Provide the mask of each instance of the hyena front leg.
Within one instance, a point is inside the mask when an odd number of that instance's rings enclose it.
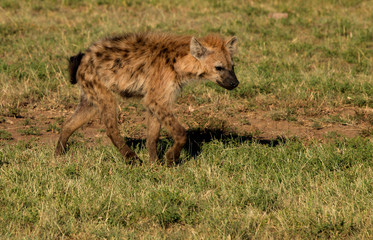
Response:
[[[65,151],[66,144],[70,136],[79,128],[90,120],[97,114],[98,110],[97,106],[95,106],[93,102],[89,101],[83,93],[81,97],[81,100],[75,112],[64,124],[61,130],[60,136],[56,146],[55,155],[60,155],[64,153]]]
[[[100,91],[96,94],[97,102],[101,114],[101,118],[104,123],[106,127],[106,131],[107,135],[111,140],[112,142],[117,148],[122,155],[127,161],[127,162],[131,164],[136,163],[133,161],[137,161],[141,163],[140,159],[137,157],[136,153],[131,150],[120,135],[120,132],[118,126],[117,120],[116,101],[114,95],[105,88],[100,88]]]
[[[161,124],[157,118],[151,111],[147,111],[147,138],[146,143],[149,154],[150,160],[151,163],[155,163],[158,159],[157,148],[157,144],[160,134],[160,132]]]
[[[180,153],[187,140],[185,128],[181,126],[181,125],[172,113],[168,106],[162,106],[154,102],[149,104],[148,107],[150,110],[158,119],[171,135],[174,141],[173,145],[166,153],[166,157],[167,165],[170,166],[176,163],[180,156]]]

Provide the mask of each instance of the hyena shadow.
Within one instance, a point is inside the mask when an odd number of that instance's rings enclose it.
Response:
[[[187,131],[187,141],[183,149],[186,151],[186,156],[182,159],[175,163],[178,165],[186,161],[188,161],[200,155],[202,152],[203,145],[210,142],[215,140],[220,142],[229,143],[227,142],[236,143],[250,143],[255,142],[259,144],[274,147],[278,145],[287,141],[287,139],[280,137],[273,139],[259,139],[254,137],[250,134],[246,135],[240,135],[236,133],[228,133],[220,129],[192,129]],[[173,142],[171,137],[159,139],[158,146],[158,156],[163,162],[163,158],[166,151],[172,144]],[[146,139],[125,138],[126,141],[133,149],[138,148],[146,148]]]

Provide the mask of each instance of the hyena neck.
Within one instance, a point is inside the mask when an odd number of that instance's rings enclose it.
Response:
[[[187,55],[179,59],[175,64],[175,70],[179,76],[180,81],[181,84],[185,84],[190,81],[194,79],[196,79],[203,78],[204,70],[199,61],[190,54],[187,54]]]

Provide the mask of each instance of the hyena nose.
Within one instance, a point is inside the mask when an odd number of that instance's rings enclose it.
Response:
[[[235,82],[231,82],[230,84],[232,88],[236,88],[239,84],[239,82],[237,81],[233,81]]]

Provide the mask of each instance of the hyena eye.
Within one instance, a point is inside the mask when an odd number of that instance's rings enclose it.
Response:
[[[223,71],[225,69],[221,66],[217,66],[214,68],[218,71]]]

